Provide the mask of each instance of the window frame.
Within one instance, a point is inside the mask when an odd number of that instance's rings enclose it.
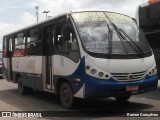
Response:
[[[79,62],[77,61],[79,61],[81,57],[79,45],[77,36],[75,31],[74,26],[69,16],[70,15],[66,15],[62,16],[58,18],[57,19],[55,25],[55,32],[54,30],[55,33],[54,44],[53,48],[54,46],[54,54],[57,55],[61,55],[66,57],[77,63]],[[67,24],[68,25],[70,29],[72,34],[72,39],[74,34],[76,40],[77,46],[77,50],[64,50],[60,51],[56,50],[57,46],[56,45],[56,41],[58,41],[57,30],[57,26],[61,24],[63,25]],[[68,55],[73,52],[77,52],[78,56],[77,60],[74,60],[73,57],[71,57]],[[66,54],[67,52],[68,54]]]
[[[42,55],[42,36],[41,25],[39,25],[34,27],[33,27],[29,29],[27,29],[25,33],[26,33],[26,37],[25,50],[25,56],[38,56]],[[34,54],[29,54],[29,50],[28,45],[34,43],[37,44],[35,43],[40,43],[40,52],[37,54],[38,53]],[[31,31],[36,30],[37,28],[38,33],[36,37],[37,37],[37,39],[33,41],[29,41],[28,43],[28,37],[32,38],[31,37]]]
[[[25,45],[26,39],[25,32],[23,31],[21,31],[12,35],[15,36],[13,38],[12,45],[13,49],[12,47],[13,54],[12,52],[12,57],[24,57],[26,55],[25,52]],[[18,44],[18,42],[16,45],[16,39],[18,38],[18,34],[20,34],[23,33],[23,41],[24,39],[23,43]],[[19,50],[20,54],[22,51],[22,55],[15,55],[16,49],[18,51]],[[15,48],[18,46],[21,46],[21,49],[20,50]],[[24,50],[22,46],[24,45]]]

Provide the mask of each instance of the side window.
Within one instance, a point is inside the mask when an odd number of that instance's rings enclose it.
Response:
[[[14,57],[19,56],[24,56],[25,54],[25,38],[24,33],[17,33],[19,34],[15,35],[14,40],[15,40],[15,44],[14,49],[15,47],[14,51],[13,57],[14,55]]]
[[[43,42],[43,53],[46,55],[52,55],[53,53],[54,39],[54,26],[55,28],[54,24],[50,24],[49,26],[44,27],[43,32],[44,32],[43,37],[44,37]]]
[[[8,53],[9,57],[13,57],[12,56],[13,52],[12,54],[13,48],[13,43],[12,45],[13,39],[12,37],[8,39],[9,43],[9,48]]]
[[[41,35],[40,30],[36,28],[37,29],[33,29],[27,32],[27,38],[26,53],[28,55],[40,55],[41,53]]]
[[[12,44],[13,38],[9,38],[9,52],[13,53],[12,52],[13,48],[12,50]]]
[[[62,54],[66,56],[75,61],[78,61],[80,56],[79,54],[78,45],[77,41],[76,36],[73,29],[72,28],[68,23],[69,22],[63,21],[62,22],[58,22],[56,28],[55,45],[55,49],[57,50],[55,50],[58,54]]]
[[[11,37],[6,38],[6,36],[3,40],[3,55],[4,59],[6,57],[11,57],[12,55],[12,49],[13,45],[12,47],[13,38]]]
[[[6,58],[7,56],[7,38],[5,36],[3,39],[3,57]]]

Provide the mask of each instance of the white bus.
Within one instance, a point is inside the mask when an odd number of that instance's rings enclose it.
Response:
[[[21,94],[31,93],[33,89],[41,90],[55,93],[59,95],[62,105],[67,108],[71,108],[73,105],[75,98],[94,99],[98,98],[115,97],[117,101],[127,101],[131,95],[140,93],[156,89],[158,80],[156,66],[154,56],[151,48],[140,30],[134,20],[127,16],[117,13],[105,11],[76,11],[60,15],[42,22],[5,35],[3,39],[3,50],[4,72],[6,79],[11,82],[18,83],[18,89]]]
[[[139,6],[137,9],[136,16],[136,18],[138,22],[139,27],[141,28],[145,35],[150,45],[153,50],[154,53],[157,66],[158,73],[159,79],[160,77],[160,66],[159,68],[160,64],[160,39],[159,41],[160,37],[160,12],[159,14],[160,8],[160,0],[144,0]]]

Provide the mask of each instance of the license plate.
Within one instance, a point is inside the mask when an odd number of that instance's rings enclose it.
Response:
[[[138,91],[139,90],[139,86],[137,85],[135,86],[128,86],[126,87],[126,91]]]

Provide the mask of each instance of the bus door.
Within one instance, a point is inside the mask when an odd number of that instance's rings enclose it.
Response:
[[[44,46],[45,51],[46,59],[45,65],[46,63],[45,67],[46,65],[46,73],[45,71],[46,75],[46,83],[45,81],[46,85],[46,89],[53,90],[54,90],[53,79],[53,67],[52,63],[53,49],[54,33],[54,27],[53,25],[51,26],[45,27],[44,30],[45,31],[44,38],[45,48]]]
[[[9,81],[13,81],[12,76],[12,44],[13,38],[9,38],[8,41],[9,42],[8,45],[9,45],[8,48],[8,56],[7,54],[8,58],[7,64],[8,68],[8,79]]]

